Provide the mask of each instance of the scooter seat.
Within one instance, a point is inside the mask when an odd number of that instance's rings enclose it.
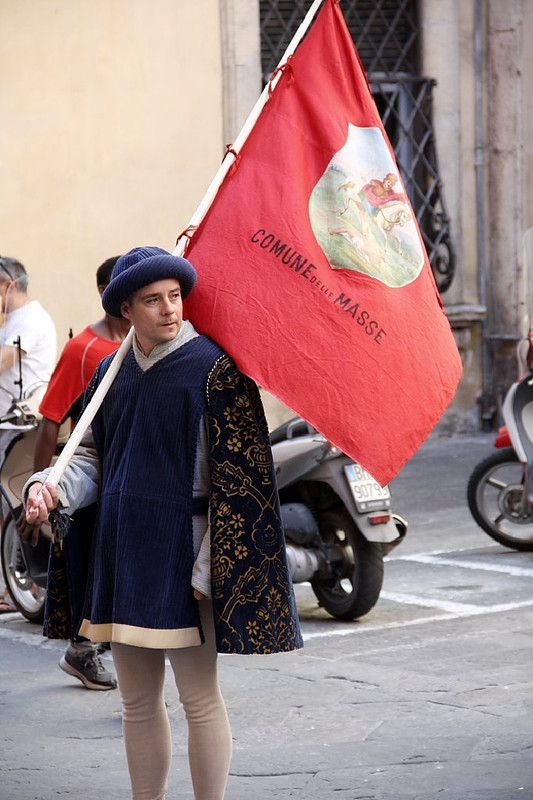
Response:
[[[314,433],[315,429],[306,421],[302,418],[298,417],[294,417],[284,423],[273,431],[270,435],[270,441],[271,445],[277,444],[288,439],[296,438]]]

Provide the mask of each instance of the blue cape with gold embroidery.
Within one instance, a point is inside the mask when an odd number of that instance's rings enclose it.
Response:
[[[211,477],[210,507],[212,592],[217,648],[223,653],[264,654],[292,650],[303,646],[290,576],[288,571],[278,497],[267,426],[259,393],[256,384],[241,373],[227,355],[222,355],[215,363],[208,376],[206,387],[206,404],[208,421]],[[74,515],[74,521],[62,551],[54,545],[51,556],[44,633],[51,638],[70,638],[79,624],[87,575],[92,522],[94,515],[90,509],[84,509]]]

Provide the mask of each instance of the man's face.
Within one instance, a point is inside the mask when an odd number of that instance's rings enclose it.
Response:
[[[183,310],[180,285],[177,279],[165,279],[150,284],[134,293],[130,300],[122,304],[121,313],[134,326],[136,336],[145,354],[149,355],[156,345],[173,340],[177,335],[181,327]]]

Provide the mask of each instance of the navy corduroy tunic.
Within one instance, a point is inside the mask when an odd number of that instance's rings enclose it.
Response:
[[[194,465],[200,420],[205,412],[206,382],[210,369],[223,351],[207,337],[196,337],[143,372],[130,350],[93,423],[93,434],[102,469],[101,488],[92,562],[92,576],[86,610],[90,620],[84,622],[80,632],[90,638],[150,646],[176,647],[200,644],[198,605],[191,590],[191,574],[194,560],[192,530],[193,498]],[[99,378],[103,376],[112,359],[106,359],[101,364]]]
[[[286,553],[268,427],[257,387],[213,341],[201,336],[188,341],[143,372],[131,350],[92,425],[102,473],[99,503],[76,511],[64,547],[54,544],[50,558],[44,632],[49,638],[70,638],[78,632],[94,641],[113,641],[145,647],[170,648],[200,644],[199,614],[191,583],[194,515],[199,523],[209,507],[211,590],[217,649],[223,653],[262,654],[295,650],[303,645]],[[196,449],[201,416],[206,415],[208,485],[203,486],[209,498],[193,498]],[[89,393],[94,390],[110,362],[110,358],[101,363]]]

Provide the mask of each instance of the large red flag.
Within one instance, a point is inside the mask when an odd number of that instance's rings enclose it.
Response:
[[[409,201],[363,70],[337,0],[326,0],[317,20],[287,65],[205,218],[192,237],[186,253],[199,272],[198,286],[187,301],[186,312],[199,331],[212,336],[235,360],[239,368],[316,427],[327,438],[370,471],[381,484],[387,483],[426,438],[453,397],[461,372],[459,353],[442,306]]]

